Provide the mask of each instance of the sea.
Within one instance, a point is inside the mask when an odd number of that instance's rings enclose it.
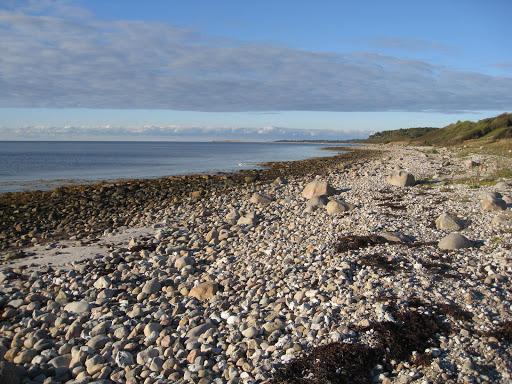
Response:
[[[332,144],[301,143],[221,142],[168,142],[96,141],[0,141],[0,192],[8,192],[32,190],[48,190],[64,184],[83,183],[105,180],[111,180],[141,178],[151,178],[174,175],[227,172],[245,169],[258,169],[263,162],[276,161],[290,161],[315,157],[332,156],[333,152],[322,149]]]

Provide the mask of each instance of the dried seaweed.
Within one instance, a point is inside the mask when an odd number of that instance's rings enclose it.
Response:
[[[367,235],[363,236],[355,235],[348,235],[340,238],[335,246],[335,250],[339,253],[352,250],[356,250],[364,248],[371,246],[388,243],[390,241],[385,238],[381,236],[377,235]]]
[[[347,384],[370,383],[372,370],[379,362],[385,364],[389,360],[404,361],[409,361],[414,364],[425,365],[429,363],[430,357],[418,353],[412,358],[412,351],[422,351],[430,347],[438,346],[437,333],[446,334],[449,330],[448,325],[442,322],[434,314],[424,314],[417,311],[394,312],[395,322],[372,322],[369,326],[359,329],[360,332],[372,330],[378,341],[378,346],[373,348],[362,344],[333,343],[313,348],[311,352],[304,356],[296,359],[285,365],[278,368],[274,377],[273,383],[286,384],[317,384],[338,383]]]

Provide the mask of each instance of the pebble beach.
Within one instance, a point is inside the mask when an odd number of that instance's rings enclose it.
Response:
[[[461,149],[382,145],[365,145],[331,157],[269,165],[268,169],[231,174],[187,176],[65,187],[46,192],[7,193],[0,196],[0,383],[496,383],[512,382],[512,179],[493,177],[499,169],[510,168],[512,159],[488,154],[462,154]]]

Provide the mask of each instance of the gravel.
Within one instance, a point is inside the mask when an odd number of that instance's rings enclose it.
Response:
[[[133,212],[129,222],[151,229],[150,233],[102,248],[97,254],[60,265],[17,266],[5,261],[0,271],[0,376],[21,378],[25,383],[169,383],[205,383],[316,382],[337,381],[400,383],[506,383],[512,381],[511,308],[512,230],[509,204],[498,211],[481,209],[482,195],[497,192],[491,182],[475,188],[455,181],[474,172],[475,177],[485,177],[480,168],[470,168],[451,149],[439,148],[434,152],[424,148],[371,146],[372,155],[336,158],[316,172],[283,174],[281,178],[247,179],[231,188],[197,192],[196,184],[190,185],[186,196],[176,202],[160,200]],[[460,235],[471,240],[467,248],[443,249],[437,243],[448,234],[444,226],[436,228],[436,219],[447,212],[461,224]],[[387,177],[399,169],[415,177],[415,185],[403,187],[386,184]],[[114,227],[102,235],[88,230],[73,240],[78,245],[120,230]],[[503,202],[512,191],[509,179],[498,184]],[[26,244],[20,257],[30,260],[30,244]],[[481,164],[506,160],[481,156]],[[61,246],[60,240],[52,239],[48,252]],[[323,206],[329,204],[325,195],[330,194],[332,213]],[[312,203],[302,196],[306,186],[309,193]]]

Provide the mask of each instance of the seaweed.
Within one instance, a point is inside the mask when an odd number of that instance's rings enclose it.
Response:
[[[356,250],[376,245],[388,243],[389,241],[383,237],[378,235],[367,235],[363,236],[357,235],[348,235],[340,238],[335,246],[335,250],[339,253],[352,250]]]
[[[362,332],[372,330],[378,342],[376,348],[357,343],[333,343],[313,348],[310,352],[278,368],[272,382],[277,384],[321,384],[334,383],[347,384],[372,383],[372,370],[379,363],[389,366],[386,362],[393,360],[400,361],[409,361],[417,365],[427,365],[432,358],[421,353],[412,355],[413,351],[422,351],[430,347],[438,346],[437,333],[446,334],[449,330],[449,326],[438,319],[435,314],[424,314],[417,311],[405,311],[399,312],[392,308],[396,322],[372,322],[366,327],[361,327],[357,330]]]
[[[399,260],[395,258],[388,258],[383,256],[379,254],[369,254],[371,255],[366,255],[359,258],[359,262],[360,264],[380,269],[384,270],[387,272],[394,272],[403,268],[398,264]]]

